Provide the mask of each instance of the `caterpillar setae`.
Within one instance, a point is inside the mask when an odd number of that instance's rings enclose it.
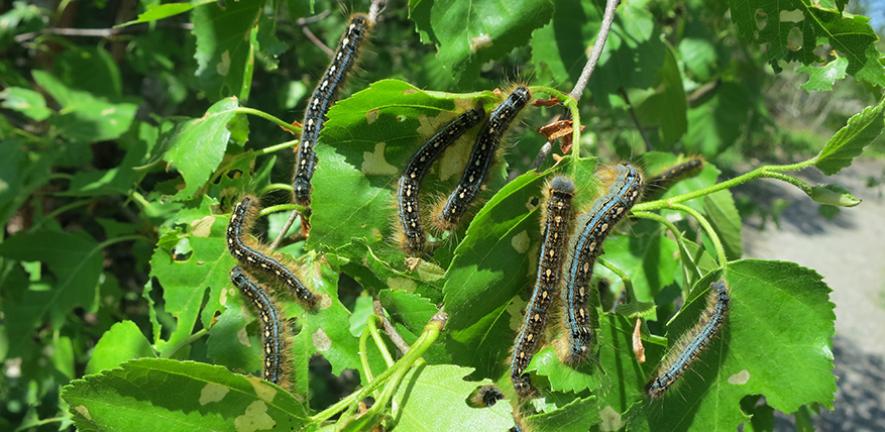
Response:
[[[263,368],[263,375],[264,379],[287,387],[286,368],[287,340],[285,322],[279,310],[270,297],[268,293],[239,266],[235,266],[231,271],[230,277],[234,285],[246,296],[257,311],[261,327],[261,337],[264,357]]]
[[[662,195],[674,184],[684,179],[698,174],[703,168],[704,161],[697,157],[693,157],[683,162],[677,164],[650,178],[646,184],[644,198],[646,201],[656,199]]]
[[[468,399],[468,405],[472,407],[492,407],[500,400],[504,398],[503,393],[494,385],[484,385],[473,391]]]
[[[302,124],[303,128],[299,146],[296,152],[295,167],[293,179],[294,201],[305,206],[310,205],[311,195],[311,181],[317,162],[317,158],[315,150],[321,130],[326,119],[326,115],[346,77],[348,73],[356,62],[362,44],[367,38],[372,25],[367,15],[354,13],[329,66],[325,72],[319,84],[314,90],[308,102]]]
[[[727,317],[730,299],[727,286],[722,279],[711,283],[706,306],[697,323],[689,331],[685,332],[665,355],[656,376],[646,387],[647,394],[653,398],[659,398],[679,379],[716,336],[725,322]]]
[[[304,285],[294,270],[290,268],[268,251],[261,251],[262,247],[249,236],[250,231],[259,208],[259,202],[256,197],[247,195],[234,208],[227,231],[227,244],[230,252],[249,273],[269,282],[275,282],[283,285],[294,294],[296,300],[309,309],[313,309],[318,305],[319,297]]]
[[[420,254],[423,250],[426,237],[421,224],[419,206],[419,196],[420,184],[428,169],[447,147],[453,143],[468,130],[482,120],[484,113],[482,108],[467,111],[441,128],[412,156],[399,180],[397,194],[397,203],[399,220],[403,236],[401,245],[408,254],[413,256]]]
[[[491,112],[488,120],[482,127],[472,148],[467,165],[457,186],[444,203],[440,212],[435,218],[436,224],[443,230],[452,230],[466,211],[479,192],[495,157],[495,153],[504,134],[517,115],[527,104],[532,96],[526,87],[520,86],[515,88],[507,98]]]
[[[567,363],[576,364],[582,361],[588,353],[594,336],[588,304],[593,269],[595,261],[602,252],[602,245],[606,237],[637,201],[642,189],[642,176],[636,168],[629,164],[623,164],[616,167],[616,178],[606,194],[595,201],[590,211],[580,216],[576,224],[579,228],[571,243],[572,259],[565,273],[563,303],[565,311],[563,318],[566,330],[567,346],[560,354]]]
[[[511,380],[518,395],[527,396],[532,390],[529,378],[525,372],[526,367],[539,347],[546,321],[549,307],[557,291],[561,275],[562,264],[573,218],[572,200],[575,190],[575,184],[567,177],[556,177],[549,183],[545,217],[543,223],[544,229],[538,262],[536,279],[520,330],[515,340],[511,363]]]

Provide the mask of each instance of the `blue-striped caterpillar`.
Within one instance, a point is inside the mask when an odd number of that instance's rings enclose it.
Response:
[[[702,158],[697,157],[692,157],[685,161],[670,167],[666,169],[662,172],[650,178],[647,182],[645,187],[644,200],[648,201],[656,199],[662,195],[674,184],[684,179],[698,174],[703,168],[704,163]]]
[[[665,355],[661,362],[656,375],[646,386],[646,393],[653,398],[660,398],[686,371],[718,334],[725,323],[727,318],[730,300],[727,286],[722,279],[711,283],[707,301],[707,305],[695,325],[683,334]]]
[[[399,180],[397,194],[397,205],[402,237],[401,246],[408,254],[414,256],[419,254],[423,251],[426,238],[424,231],[421,225],[421,213],[419,209],[419,199],[420,183],[432,164],[441,154],[448,147],[483,118],[484,113],[481,107],[467,111],[441,128],[412,156]]]
[[[502,138],[510,125],[519,113],[528,103],[531,98],[531,93],[526,87],[520,86],[514,89],[509,96],[490,113],[488,121],[482,127],[472,148],[470,157],[460,180],[454,191],[448,197],[435,217],[434,222],[441,230],[446,231],[453,229],[469,207],[478,194],[487,176]]]
[[[239,266],[235,266],[231,271],[230,277],[232,282],[256,309],[261,327],[261,337],[264,360],[263,365],[263,378],[269,381],[288,388],[287,357],[288,339],[284,320],[279,309],[273,301],[268,293]]]
[[[252,239],[249,233],[259,210],[259,202],[256,197],[247,195],[234,208],[227,231],[227,245],[230,252],[249,273],[268,283],[286,287],[302,305],[308,309],[314,309],[318,305],[319,297],[305,286],[294,270],[294,265],[291,267],[284,264],[283,259],[279,258]]]
[[[572,259],[566,270],[564,279],[563,304],[565,311],[563,316],[567,345],[560,350],[560,356],[567,364],[577,364],[584,360],[589,352],[594,337],[588,301],[591,290],[591,280],[596,259],[603,251],[603,243],[607,236],[638,200],[642,189],[642,175],[635,167],[629,164],[617,165],[615,179],[605,195],[595,201],[590,211],[578,217],[577,225],[578,229],[570,245]]]
[[[341,40],[329,66],[325,72],[319,84],[314,90],[308,102],[302,124],[303,129],[296,155],[293,185],[295,202],[306,206],[310,204],[311,196],[311,181],[317,162],[315,147],[326,119],[326,115],[347,75],[357,60],[361,46],[368,36],[371,26],[371,22],[365,14],[354,14]]]
[[[568,177],[555,177],[550,183],[547,189],[546,211],[542,225],[544,229],[538,262],[536,278],[519,333],[515,339],[511,362],[511,380],[518,395],[525,397],[533,391],[529,378],[524,370],[539,347],[543,335],[549,308],[558,290],[562,271],[562,265],[573,220],[572,198],[575,192],[575,184]]]

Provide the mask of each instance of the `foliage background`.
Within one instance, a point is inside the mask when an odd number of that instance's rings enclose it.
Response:
[[[163,360],[140,360],[106,372],[132,358],[195,360],[250,374],[260,369],[256,325],[226,277],[233,262],[224,249],[223,232],[232,203],[242,193],[261,193],[266,205],[288,203],[288,193],[273,184],[289,182],[294,136],[260,115],[265,112],[289,122],[300,118],[305,99],[329,59],[303,32],[298,19],[329,11],[307,27],[329,45],[334,45],[350,11],[366,11],[368,4],[269,0],[177,3],[100,1],[3,2],[1,19],[0,218],[5,227],[0,248],[0,352],[4,372],[0,389],[0,429],[69,429],[74,418],[88,431],[89,416],[72,416],[69,405],[91,407],[96,430],[174,410],[199,411],[187,397],[157,403],[126,393],[127,385],[164,395],[163,377],[187,394],[201,388],[171,376],[198,377],[248,391],[250,383],[220,368]],[[518,81],[570,90],[600,25],[602,2],[520,0],[509,3],[414,0],[389,4],[345,96],[332,112],[322,139],[311,237],[281,249],[297,259],[315,286],[335,298],[333,306],[316,318],[287,303],[287,315],[299,318],[294,352],[295,395],[268,412],[275,421],[299,424],[367,380],[357,352],[372,307],[368,295],[378,298],[410,343],[442,302],[452,316],[445,335],[425,356],[430,366],[411,375],[415,391],[402,404],[401,430],[420,430],[421,424],[450,424],[422,409],[422,399],[440,401],[431,382],[452,389],[447,403],[484,430],[502,430],[510,425],[510,409],[503,403],[490,410],[472,410],[462,402],[476,384],[502,380],[514,324],[523,306],[538,229],[536,209],[528,206],[552,170],[528,171],[544,139],[533,131],[563,109],[534,107],[524,117],[491,188],[494,192],[469,228],[417,270],[409,271],[390,242],[391,184],[421,138],[456,111],[479,101],[490,108],[498,98],[490,91]],[[882,129],[882,43],[865,16],[848,14],[845,1],[723,2],[630,0],[621,4],[609,41],[582,103],[584,160],[568,159],[559,169],[575,170],[590,197],[596,188],[589,176],[599,161],[632,160],[652,172],[676,160],[672,154],[701,154],[713,163],[702,175],[673,189],[670,196],[708,186],[761,163],[795,162],[842,143],[823,170],[829,174],[846,164]],[[698,374],[720,385],[746,369],[754,379],[739,391],[712,391],[696,378],[666,408],[695,414],[673,420],[633,403],[668,341],[691,321],[692,307],[668,324],[678,298],[697,299],[703,276],[718,269],[709,239],[688,219],[675,220],[687,238],[677,243],[656,222],[640,221],[606,244],[606,257],[631,277],[636,301],[602,319],[601,369],[629,371],[627,375],[576,373],[559,365],[549,348],[532,365],[551,390],[537,430],[597,427],[730,429],[741,423],[766,431],[773,408],[790,414],[832,404],[834,385],[827,353],[833,318],[825,287],[814,272],[788,263],[741,260],[741,214],[727,190],[690,204],[711,220],[728,253],[735,306],[729,334],[717,355]],[[206,428],[230,425],[252,399],[244,398],[191,421]],[[650,320],[644,331],[651,361],[639,366],[626,348],[636,315]],[[462,143],[440,166],[434,192],[445,191],[468,145]],[[773,304],[803,326],[751,320]],[[260,227],[267,239],[276,237],[287,214],[272,213]],[[126,400],[130,415],[94,407],[104,398]],[[698,274],[691,275],[676,257],[684,246],[696,258]],[[61,387],[90,373],[107,371],[75,386],[62,399]],[[614,294],[624,289],[620,279],[600,267]],[[830,136],[870,105],[839,140]],[[377,373],[385,364],[375,348],[367,357]],[[53,29],[102,29],[95,34],[71,34]],[[780,378],[765,373],[779,368],[791,371]],[[790,339],[796,350],[774,350]],[[784,358],[805,358],[789,369]],[[774,273],[793,282],[763,278]]]

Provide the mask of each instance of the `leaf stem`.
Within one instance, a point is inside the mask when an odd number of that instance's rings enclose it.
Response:
[[[234,112],[256,116],[272,122],[276,124],[280,127],[294,135],[300,135],[301,131],[301,127],[297,127],[261,110],[247,107],[239,107],[234,110]]]
[[[299,212],[303,212],[305,208],[301,205],[292,203],[285,203],[271,206],[263,208],[258,214],[263,217],[273,213],[287,211],[291,210],[295,210]]]
[[[622,270],[608,260],[601,256],[598,258],[598,262],[605,267],[614,273],[620,278],[623,283],[625,291],[627,295],[627,302],[630,303],[636,300],[631,279],[627,273]]]
[[[192,334],[186,339],[180,341],[170,348],[162,350],[160,354],[162,358],[172,358],[180,349],[193,343],[197,341],[208,334],[210,328],[203,328]]]
[[[292,140],[266,147],[254,152],[259,155],[264,155],[271,154],[284,149],[292,147],[296,147],[300,140]]]
[[[387,366],[390,367],[394,364],[394,360],[382,338],[378,330],[376,322],[376,317],[374,314],[369,316],[367,323],[367,327],[372,338],[380,352]]]
[[[721,268],[726,269],[728,262],[724,248],[719,237],[707,219],[698,211],[688,206],[680,204],[671,204],[670,208],[689,214],[698,221],[712,242],[714,246],[719,264]]]
[[[401,369],[409,369],[436,340],[445,324],[447,317],[444,312],[438,312],[425,327],[421,334],[412,346],[410,350],[393,365],[378,376],[375,380],[319,413],[309,418],[312,423],[320,423],[329,419],[352,404],[358,402]]]
[[[285,191],[292,192],[293,188],[291,185],[283,183],[271,183],[262,188],[259,192],[259,195],[265,195],[265,194],[277,191]]]
[[[655,213],[645,212],[639,212],[633,212],[632,215],[641,218],[655,221],[665,226],[673,235],[679,249],[683,264],[683,269],[690,269],[696,278],[702,277],[699,266],[689,254],[684,242],[686,241],[680,229],[672,222],[665,217]],[[686,275],[686,281],[691,285],[690,281],[693,280]],[[686,262],[691,265],[686,267]]]
[[[370,366],[368,359],[368,353],[367,342],[369,337],[368,328],[369,327],[365,327],[360,335],[359,344],[359,356],[362,367],[368,383],[374,381],[374,374]]]

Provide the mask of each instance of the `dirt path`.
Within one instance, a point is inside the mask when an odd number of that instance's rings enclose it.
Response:
[[[738,193],[751,197],[760,207],[769,208],[779,198],[789,204],[780,217],[780,229],[771,221],[763,225],[760,218],[750,218],[743,234],[745,257],[789,260],[818,271],[833,290],[831,297],[836,306],[836,335],[834,346],[839,389],[834,411],[825,411],[816,420],[816,429],[824,431],[885,431],[885,185],[867,187],[869,177],[885,180],[885,161],[861,161],[830,179],[810,174],[807,178],[815,183],[825,182],[839,184],[863,199],[863,203],[855,208],[843,209],[831,221],[819,214],[818,205],[792,186],[769,181],[756,183],[740,189]],[[779,421],[777,430],[794,430],[787,422]]]

